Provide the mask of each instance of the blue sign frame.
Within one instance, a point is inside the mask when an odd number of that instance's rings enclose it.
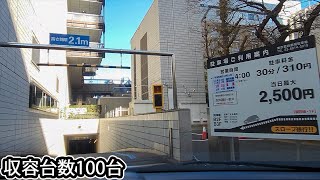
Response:
[[[90,41],[90,36],[79,35],[69,34],[62,34],[50,33],[50,44],[53,45],[63,45],[74,46],[89,47]]]

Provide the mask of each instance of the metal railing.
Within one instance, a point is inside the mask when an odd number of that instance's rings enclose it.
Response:
[[[89,47],[94,48],[104,48],[104,44],[102,43],[94,42],[90,42]]]
[[[93,52],[77,51],[67,51],[67,57],[99,57],[103,58],[104,57],[104,53]],[[104,48],[104,44],[103,43],[91,42],[90,43],[89,47],[94,48]]]
[[[104,2],[104,0],[78,0],[81,1],[85,1],[97,3],[102,3],[102,5],[106,4]],[[80,2],[74,1],[77,3],[78,3]],[[78,5],[79,4],[77,4],[77,5]]]
[[[178,109],[177,95],[176,76],[176,65],[175,56],[173,53],[165,52],[150,51],[138,50],[118,49],[100,48],[98,48],[78,47],[72,46],[59,45],[39,44],[30,44],[26,43],[10,42],[0,42],[0,47],[18,48],[37,49],[43,49],[50,50],[48,49],[57,50],[62,50],[83,51],[98,52],[103,53],[130,54],[147,55],[152,56],[171,57],[171,72],[172,78],[173,100],[173,109]]]
[[[86,85],[87,84],[123,84],[123,85],[127,84],[131,84],[131,81],[127,79],[123,80],[119,79],[84,79]]]
[[[102,53],[92,52],[84,52],[74,51],[71,51],[67,52],[67,57],[95,57],[99,58],[98,57],[102,58],[104,57]]]
[[[129,108],[124,108],[121,106],[117,108],[116,108],[113,110],[106,113],[105,116],[107,118],[120,117],[124,116],[128,116],[129,114]]]
[[[73,105],[68,108],[65,108],[61,113],[65,120],[66,119],[96,119],[100,117],[101,107],[100,105]]]
[[[90,14],[82,13],[68,12],[67,19],[67,26],[70,27],[75,27],[88,28],[99,29],[103,29],[104,25],[104,20],[103,16],[99,15]]]

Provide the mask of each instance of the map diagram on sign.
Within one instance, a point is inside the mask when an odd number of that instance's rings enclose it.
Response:
[[[229,104],[227,105],[237,104],[237,99],[236,94],[237,96],[235,85],[235,78],[233,74],[225,74],[227,75],[223,75],[215,77],[213,81],[214,87],[214,95],[213,93],[214,99],[214,106],[225,105]]]
[[[236,90],[235,89],[235,79],[233,74],[226,74],[228,75],[223,75],[215,77],[214,79],[214,83],[215,91],[213,92],[218,93],[232,91]]]

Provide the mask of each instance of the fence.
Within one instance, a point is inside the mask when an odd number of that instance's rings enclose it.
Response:
[[[97,119],[100,117],[101,107],[100,105],[73,105],[68,108],[67,108],[62,112],[64,120],[65,119]]]
[[[116,108],[113,110],[106,113],[105,116],[107,118],[120,117],[124,116],[128,116],[129,114],[129,108],[124,108],[121,106],[117,108]]]
[[[104,57],[104,53],[93,52],[77,51],[67,51],[67,57]],[[91,42],[90,43],[89,47],[94,48],[104,48],[104,44],[103,43]]]
[[[103,16],[90,14],[80,13],[69,12],[67,18],[67,25],[73,27],[93,28],[102,29],[103,27],[104,19],[103,21]]]

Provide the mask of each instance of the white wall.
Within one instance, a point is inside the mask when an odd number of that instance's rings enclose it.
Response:
[[[176,66],[176,77],[178,96],[178,102],[179,108],[188,108],[182,104],[187,104],[191,109],[192,119],[200,119],[200,112],[198,109],[206,105],[205,94],[204,67],[204,63],[202,45],[201,41],[202,41],[201,33],[198,31],[201,27],[201,21],[202,15],[188,11],[188,5],[187,1],[175,0],[159,0],[160,32],[161,51],[166,52],[171,52],[175,54]],[[170,59],[161,56],[161,75],[162,81],[167,83],[170,87],[172,85],[171,70]],[[167,102],[166,98],[164,102]]]
[[[178,104],[189,104],[187,105],[180,105],[179,108],[191,108],[192,117],[196,119],[201,119],[201,113],[198,109],[206,106],[205,93],[204,70],[204,61],[202,52],[201,33],[197,32],[201,26],[201,15],[188,12],[188,5],[186,1],[178,0],[155,0],[133,37],[131,43],[132,50],[140,48],[140,40],[147,31],[148,37],[148,50],[154,50],[164,52],[170,52],[175,54],[176,66],[176,78],[178,94]],[[133,110],[136,112],[144,111],[145,113],[150,112],[152,100],[152,96],[151,92],[153,84],[167,84],[164,87],[164,108],[168,110],[168,88],[172,88],[171,57],[154,57],[150,56],[149,61],[149,101],[144,101],[150,105],[140,103],[141,99],[141,73],[139,60],[141,56],[137,56],[137,96],[137,100],[134,100],[134,88],[132,91],[133,109],[135,104],[139,104],[138,110]],[[134,81],[133,71],[132,73],[132,80]]]
[[[0,48],[0,137],[1,141],[0,146],[0,155],[14,154],[47,154],[47,149],[40,123],[40,118],[46,118],[57,119],[56,115],[51,114],[35,110],[29,108],[29,84],[32,78],[36,81],[54,96],[63,104],[68,100],[68,95],[63,92],[68,92],[68,84],[66,80],[66,70],[62,69],[58,69],[40,68],[40,72],[31,62],[31,49]],[[32,38],[33,32],[37,36],[40,43],[48,43],[48,31],[65,32],[65,24],[59,15],[66,13],[66,5],[67,1],[62,0],[56,1],[50,0],[47,5],[43,1],[19,0],[0,0],[0,42],[13,42],[32,43]],[[55,53],[51,52],[50,62],[65,62],[65,56],[63,52]],[[56,76],[60,77],[60,90],[61,94],[56,92]],[[43,5],[42,13],[37,12],[37,8],[32,2],[40,3],[36,5]],[[47,23],[44,17],[51,17],[55,19]],[[47,61],[46,56],[42,55],[40,61]],[[52,23],[52,27],[47,27],[48,23]],[[51,28],[55,26],[55,30]]]
[[[44,119],[40,119],[42,131],[44,136],[48,154],[51,155],[56,156],[60,155],[61,156],[66,155],[66,151],[65,138],[63,138],[67,135],[81,135],[96,134],[98,133],[99,121],[98,119],[76,120],[57,120],[42,118]]]
[[[36,33],[38,39],[41,44],[49,44],[49,33],[56,33],[67,34],[67,30],[66,26],[67,22],[67,0],[32,0],[34,9],[36,14],[36,19],[33,28]],[[69,101],[69,86],[67,68],[65,67],[47,67],[43,66],[45,67],[40,67],[40,72],[34,72],[32,68],[30,68],[33,77],[55,96],[58,100],[61,108],[68,105]],[[48,50],[41,50],[41,63],[55,63],[66,64],[66,52],[62,51],[50,50],[48,55]],[[60,82],[59,89],[59,93],[56,92],[56,78],[58,78]]]
[[[134,74],[133,67],[135,66],[133,63],[133,55],[132,57],[132,61],[131,65],[132,69],[131,73],[132,85],[136,85],[137,87],[136,89],[137,99],[134,99],[134,88],[132,88],[132,98],[133,106],[135,114],[144,113],[155,112],[155,109],[153,109],[152,100],[152,85],[157,84],[162,84],[161,73],[161,66],[160,57],[154,56],[148,56],[148,84],[149,100],[142,100],[142,96],[141,91],[142,88],[141,83],[141,55],[136,55],[136,74],[137,82],[134,78]],[[135,33],[131,41],[131,48],[133,49],[140,50],[140,41],[147,32],[147,41],[148,47],[146,48],[150,51],[160,51],[159,23],[158,4],[158,0],[155,0]]]
[[[134,103],[133,111],[134,115],[141,114],[143,114],[155,112],[157,111],[153,108],[153,105],[152,100],[146,101],[139,100],[135,100]]]

